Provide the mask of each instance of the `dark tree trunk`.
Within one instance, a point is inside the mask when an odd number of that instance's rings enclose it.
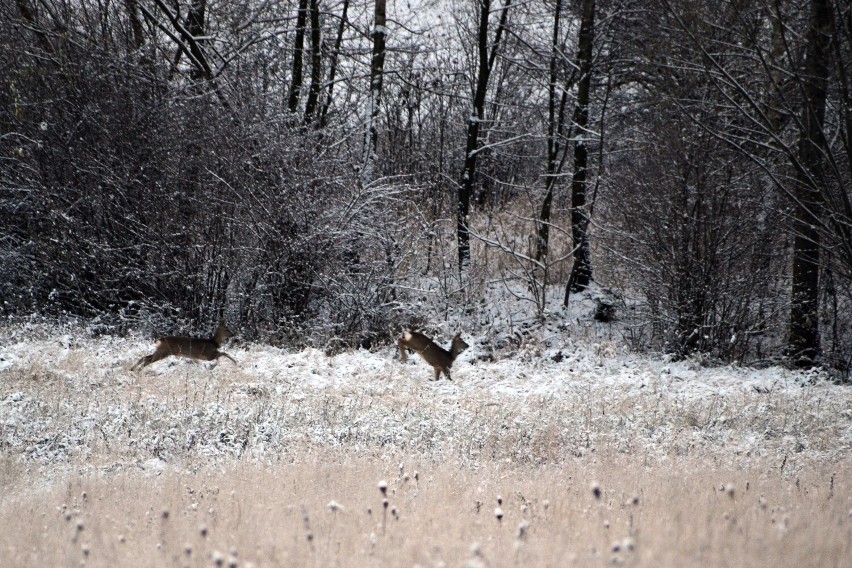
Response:
[[[325,103],[323,104],[320,115],[319,126],[321,128],[325,127],[327,122],[327,115],[333,99],[333,91],[337,68],[337,64],[347,20],[347,15],[349,4],[349,0],[344,0],[342,8],[342,12],[330,64],[328,80],[328,86]]]
[[[572,271],[565,291],[564,302],[567,305],[571,293],[581,292],[587,288],[592,279],[592,268],[589,242],[588,238],[589,212],[587,206],[588,129],[589,115],[588,108],[590,100],[594,28],[595,0],[584,0],[578,48],[578,62],[579,74],[577,102],[574,114],[575,134],[576,138],[574,146],[574,170],[571,189],[572,193],[572,206],[571,210],[572,232],[574,250]]]
[[[308,8],[308,0],[299,0],[299,4],[297,16],[296,29],[290,88],[288,98],[288,108],[291,113],[296,113],[298,109],[300,92],[302,87],[303,71],[304,39]]]
[[[373,34],[373,46],[371,62],[370,87],[368,109],[368,122],[365,142],[364,165],[362,172],[362,185],[368,185],[373,179],[378,137],[377,122],[380,111],[385,55],[385,45],[387,33],[386,24],[386,0],[375,0],[375,18]]]
[[[24,21],[30,24],[30,28],[36,35],[38,39],[39,47],[43,49],[45,53],[52,53],[53,49],[51,45],[47,34],[39,23],[37,8],[33,6],[26,0],[16,0],[19,13]]]
[[[196,38],[203,36],[206,16],[206,0],[192,0],[182,31],[179,25],[180,12],[178,6],[175,2],[175,13],[172,15],[169,9],[161,1],[157,2],[163,12],[167,14],[178,32],[184,36],[184,44],[179,46],[174,58],[170,75],[176,72],[187,43],[193,60],[193,67],[190,75],[195,80],[212,78],[212,72],[201,65],[201,61],[207,61],[204,57],[199,56],[200,47]]]
[[[137,0],[124,0],[133,35],[133,49],[138,50],[142,48],[145,42],[144,28],[140,16],[137,4]]]
[[[478,68],[471,115],[468,120],[464,165],[458,192],[457,227],[457,239],[459,270],[463,273],[470,260],[470,238],[468,225],[471,199],[475,182],[481,125],[485,119],[485,106],[488,83],[502,33],[506,26],[508,12],[511,2],[507,1],[503,7],[499,26],[489,56],[488,33],[491,4],[490,0],[479,0],[480,10],[477,38]]]
[[[305,123],[310,124],[313,120],[321,88],[321,44],[320,13],[318,4],[318,0],[310,0],[311,42],[311,83],[308,92],[305,111]]]
[[[547,155],[545,186],[545,196],[542,202],[537,231],[536,242],[535,260],[546,263],[549,244],[549,233],[554,187],[557,175],[561,170],[561,162],[559,156],[561,149],[560,143],[563,133],[567,86],[563,91],[557,103],[557,64],[562,48],[559,41],[560,33],[560,20],[562,5],[562,0],[556,0],[549,67]]]
[[[826,145],[823,137],[832,17],[831,9],[827,0],[812,0],[810,22],[806,38],[806,53],[803,88],[802,128],[798,148],[800,166],[795,186],[795,207],[792,285],[792,297],[788,343],[788,351],[798,364],[806,366],[813,364],[820,351],[819,318],[819,288],[820,236],[818,230],[821,202],[821,192],[825,183],[822,173],[822,148]]]
[[[206,0],[195,1],[192,5],[185,21],[181,21],[179,11],[172,12],[171,8],[165,4],[164,0],[154,0],[155,4],[168,19],[176,33],[172,33],[160,25],[152,13],[142,4],[137,3],[137,7],[149,21],[155,22],[178,46],[169,75],[170,80],[178,68],[178,64],[182,55],[187,55],[193,67],[190,75],[195,79],[214,80],[214,75],[200,42],[204,34],[204,22],[206,7]],[[217,87],[216,92],[225,107],[229,105]]]
[[[189,34],[193,39],[193,45],[197,46],[202,36],[204,36],[206,12],[206,0],[193,0],[190,5],[186,20],[186,27]],[[191,76],[195,79],[212,79],[212,73],[209,69],[205,71],[203,68],[194,67]]]
[[[458,193],[457,226],[458,258],[460,272],[464,271],[470,260],[470,237],[468,227],[468,220],[470,209],[470,203],[474,185],[481,123],[484,119],[484,107],[490,70],[488,66],[488,29],[490,10],[490,0],[480,0],[480,14],[477,40],[478,62],[478,70],[471,115],[468,120],[463,171]]]

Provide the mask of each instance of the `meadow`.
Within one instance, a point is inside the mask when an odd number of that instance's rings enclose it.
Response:
[[[453,367],[453,381],[430,381],[432,370],[416,357],[404,366],[390,347],[329,354],[313,349],[294,351],[237,342],[225,349],[240,363],[209,365],[168,358],[134,374],[128,367],[152,348],[149,339],[14,329],[0,352],[0,549],[4,566],[557,566],[850,566],[852,547],[852,393],[815,371],[806,373],[776,368],[706,367],[693,362],[634,354],[612,342],[573,340],[562,335],[536,338],[494,358],[474,342]]]

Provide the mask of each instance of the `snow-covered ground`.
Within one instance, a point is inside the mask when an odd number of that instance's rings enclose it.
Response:
[[[426,457],[472,465],[495,459],[538,465],[619,453],[656,461],[686,456],[703,456],[734,465],[743,459],[766,458],[783,472],[793,472],[815,461],[848,461],[852,455],[852,389],[833,384],[818,372],[801,373],[779,368],[703,367],[694,362],[635,354],[613,341],[574,340],[568,333],[530,339],[502,352],[493,352],[479,344],[477,337],[465,336],[471,346],[453,365],[453,381],[431,381],[432,369],[415,355],[404,365],[390,346],[373,351],[353,350],[331,355],[315,349],[295,351],[234,341],[224,349],[240,363],[237,367],[225,359],[214,365],[170,358],[133,373],[128,369],[138,358],[152,351],[152,341],[138,337],[85,337],[85,332],[36,333],[19,328],[8,329],[0,352],[0,447],[5,455],[49,474],[70,467],[102,470],[188,468],[234,460],[276,461],[313,447],[339,447],[383,456],[412,451]]]

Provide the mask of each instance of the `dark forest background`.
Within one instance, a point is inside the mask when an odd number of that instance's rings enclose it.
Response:
[[[452,320],[475,334],[490,303],[507,292],[521,302],[531,323],[559,317],[552,306],[592,293],[600,320],[615,321],[633,346],[718,361],[816,363],[848,375],[852,354],[852,8],[842,0],[461,0],[396,2],[356,0],[10,0],[0,6],[0,310],[5,318],[83,318],[109,330],[207,328],[223,317],[246,338],[293,345],[368,346],[386,341],[402,327]]]

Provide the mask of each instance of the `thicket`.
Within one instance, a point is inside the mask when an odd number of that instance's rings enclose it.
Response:
[[[117,333],[132,328],[203,330],[223,316],[247,338],[292,344],[373,345],[406,325],[428,326],[450,318],[475,333],[480,311],[499,287],[522,301],[530,322],[551,318],[572,270],[577,233],[572,231],[572,157],[581,146],[588,155],[584,196],[599,318],[612,319],[635,347],[661,349],[683,356],[701,352],[721,361],[779,360],[788,342],[799,194],[791,189],[807,170],[798,159],[807,102],[807,32],[813,10],[825,4],[832,15],[821,163],[818,236],[820,361],[847,370],[852,356],[849,126],[850,12],[842,3],[796,0],[722,3],[610,0],[521,4],[474,1],[389,7],[383,66],[377,65],[375,20],[380,1],[174,2],[130,0],[111,6],[90,0],[14,1],[0,6],[0,292],[4,317],[85,317]],[[474,242],[469,265],[456,264],[458,190],[466,184],[465,152],[483,37],[491,69],[478,134],[469,229]],[[589,4],[596,13],[588,121],[577,122],[579,16]],[[550,229],[547,254],[540,254],[543,225]]]

